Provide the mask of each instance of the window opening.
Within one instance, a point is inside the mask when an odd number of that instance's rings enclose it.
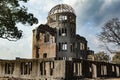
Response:
[[[44,42],[49,42],[49,33],[45,33],[44,40]]]
[[[22,62],[20,68],[21,66],[21,75],[27,75],[28,74],[29,76],[32,70],[32,62]]]
[[[13,74],[14,68],[14,63],[6,63],[5,66],[5,74]]]
[[[67,43],[62,43],[62,50],[67,50]]]
[[[67,16],[61,15],[59,17],[59,21],[63,21],[67,20]]]
[[[59,29],[59,36],[67,36],[67,29],[66,28],[63,28]]]
[[[67,42],[63,43],[59,43],[59,51],[66,51],[67,49]]]
[[[36,58],[39,58],[39,48],[40,47],[36,46]]]
[[[47,53],[44,53],[43,56],[43,58],[47,58]]]

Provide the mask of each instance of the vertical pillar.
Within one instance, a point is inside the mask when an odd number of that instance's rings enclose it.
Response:
[[[80,76],[80,63],[77,63],[78,65],[77,64],[78,68],[77,66],[78,70],[78,76]]]
[[[38,61],[34,60],[32,63],[32,70],[31,74],[32,78],[34,77],[38,77],[36,76],[38,73],[38,69],[37,71],[38,67]]]
[[[5,63],[0,64],[2,65],[2,69],[1,72],[2,70],[2,75],[5,75]]]
[[[20,62],[16,61],[18,62],[15,62],[14,67],[14,72],[13,73],[15,77],[20,77],[20,72],[21,74],[20,69]]]
[[[22,68],[23,70],[22,71],[24,76],[25,70],[25,63],[23,61]]]
[[[0,77],[2,77],[2,63],[0,63]]]
[[[29,62],[27,62],[27,75],[29,75]]]
[[[80,76],[82,76],[82,63],[80,63]]]
[[[76,73],[75,75],[76,71],[75,66],[76,68],[75,63],[73,63],[73,73],[75,77]]]
[[[50,62],[46,62],[45,71],[46,69],[46,74],[47,76],[50,75]]]
[[[116,76],[119,77],[120,75],[119,71],[119,67],[117,65],[116,68]]]
[[[92,65],[92,74],[93,72],[92,76],[93,78],[97,78],[97,69],[95,64],[93,62]]]
[[[37,76],[40,76],[41,74],[40,67],[41,69],[40,65],[41,66],[39,62],[38,63],[38,72]]]
[[[104,66],[104,74],[106,77],[107,73],[107,69],[105,64]]]

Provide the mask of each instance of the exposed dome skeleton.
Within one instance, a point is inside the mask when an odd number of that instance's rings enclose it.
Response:
[[[70,6],[66,4],[61,4],[57,5],[50,10],[49,15],[50,15],[58,13],[69,12],[75,14],[75,13],[74,9]]]

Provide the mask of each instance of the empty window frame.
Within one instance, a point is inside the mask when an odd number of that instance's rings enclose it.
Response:
[[[39,48],[40,47],[36,46],[36,58],[39,58]]]
[[[107,69],[105,65],[102,65],[101,68],[101,74],[102,76],[107,74]]]
[[[53,75],[54,66],[54,62],[50,62],[50,75]]]
[[[59,36],[67,36],[67,29],[65,28],[60,28],[59,31]]]
[[[70,44],[70,49],[72,53],[74,51],[74,47],[73,44]]]
[[[43,74],[44,69],[43,71],[44,67],[43,65],[44,65],[42,61],[40,64],[40,74],[43,75]]]
[[[50,37],[49,33],[45,33],[44,38],[44,42],[49,42],[49,37]]]
[[[46,75],[46,70],[45,69],[46,67],[45,62],[41,62],[40,65],[40,74],[42,75]]]
[[[21,75],[30,75],[30,74],[32,70],[32,62],[22,62],[21,65]]]
[[[62,43],[62,50],[65,50],[63,51],[67,50],[67,43]]]
[[[13,74],[14,68],[14,63],[5,63],[5,74]]]
[[[59,17],[59,21],[63,21],[67,20],[67,16],[63,15],[60,15]]]
[[[112,66],[112,70],[114,73],[115,69],[115,68],[116,67]]]
[[[84,50],[85,48],[85,44],[84,43],[80,43],[80,50]]]
[[[75,22],[75,18],[71,16],[68,18],[70,18],[70,22]]]
[[[70,44],[70,51],[73,52],[73,46],[74,45]]]
[[[67,34],[67,29],[66,28],[62,28],[62,36],[66,36]]]
[[[55,37],[52,36],[50,39],[50,43],[54,43],[55,41]]]
[[[50,75],[53,75],[53,69],[50,69]]]
[[[59,51],[67,51],[67,42],[63,43],[59,43]]]
[[[75,43],[72,43],[71,42],[70,47],[71,52],[75,52]]]
[[[47,58],[47,53],[43,53],[43,58]]]

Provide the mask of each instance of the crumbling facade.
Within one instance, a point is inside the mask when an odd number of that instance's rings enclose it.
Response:
[[[57,60],[53,58],[37,59],[24,59],[18,58],[15,60],[0,60],[0,80],[84,80],[92,79],[99,80],[103,80],[103,78],[120,78],[120,66],[119,64],[115,64],[103,62],[99,62],[86,60],[80,59],[62,60]]]
[[[114,64],[106,62],[98,62],[94,60],[94,52],[88,48],[87,44],[87,40],[83,37],[77,34],[76,33],[76,16],[73,8],[68,5],[64,4],[59,4],[51,9],[47,18],[47,22],[48,23],[39,25],[36,29],[33,30],[33,46],[32,59],[15,58],[17,59],[15,60],[0,60],[0,80],[83,80],[83,79],[87,80],[91,78],[91,79],[104,78],[108,78],[116,77],[120,78],[120,64]]]
[[[83,37],[77,34],[76,33],[76,16],[74,10],[71,6],[65,4],[61,4],[52,8],[49,13],[47,19],[47,24],[42,24],[34,30],[33,31],[33,58],[52,58],[63,59],[68,60],[70,58],[87,59],[88,55],[91,55],[95,53],[93,51],[88,49],[87,42],[87,40]]]

